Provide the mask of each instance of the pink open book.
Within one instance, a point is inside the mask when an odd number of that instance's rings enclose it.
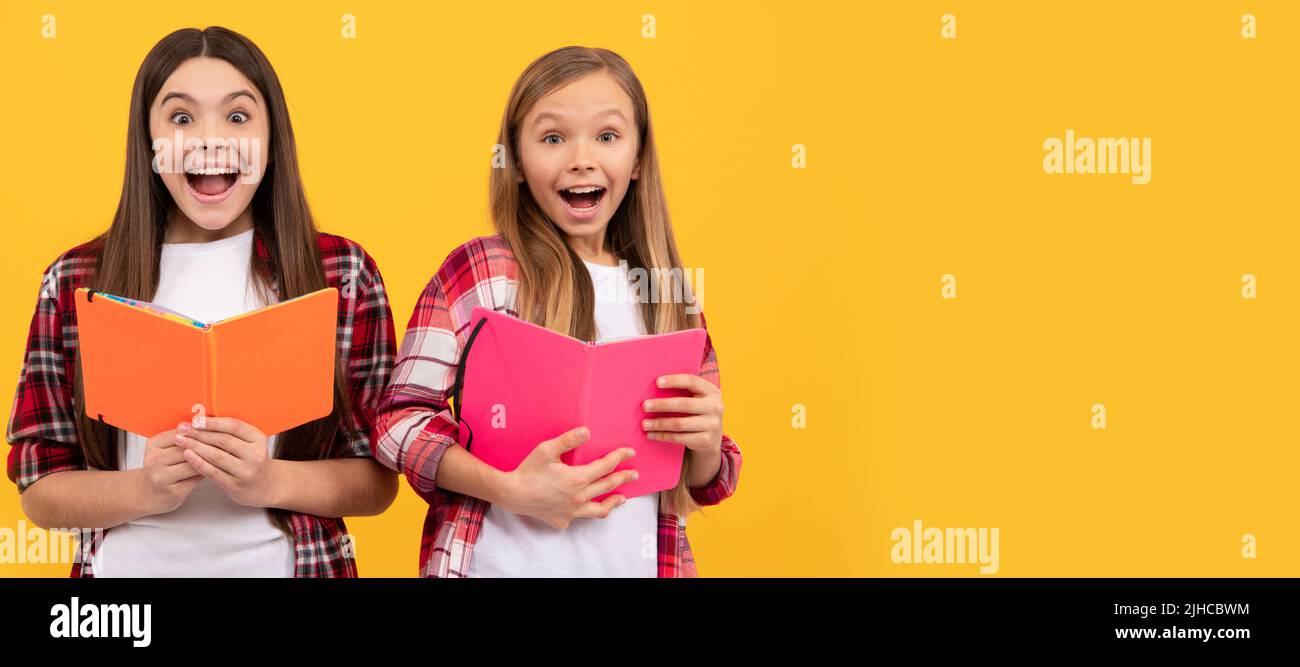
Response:
[[[637,454],[619,465],[616,470],[635,469],[640,477],[594,500],[618,493],[629,498],[672,488],[679,482],[685,447],[679,444],[649,440],[640,424],[645,417],[676,416],[668,413],[645,413],[642,404],[645,399],[689,395],[683,390],[657,388],[656,381],[659,376],[682,373],[699,374],[707,335],[701,328],[594,343],[588,343],[480,306],[471,312],[471,332],[457,370],[457,381],[453,387],[460,421],[460,442],[481,460],[503,471],[513,471],[537,444],[584,424],[591,432],[587,441],[561,458],[568,465],[586,464],[622,446],[632,447]]]

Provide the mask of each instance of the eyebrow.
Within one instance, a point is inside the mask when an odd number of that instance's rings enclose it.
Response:
[[[158,105],[161,106],[171,99],[175,97],[191,104],[197,104],[197,100],[186,93],[177,91],[172,91],[165,94]],[[220,103],[222,105],[226,104],[241,96],[245,96],[257,104],[256,98],[250,90],[242,89],[230,93],[224,97]]]
[[[536,117],[533,124],[536,125],[540,124],[545,120],[558,120],[563,117],[563,114],[556,112],[543,112]],[[611,115],[615,115],[628,122],[622,111],[614,106],[597,114],[596,117],[598,118]]]

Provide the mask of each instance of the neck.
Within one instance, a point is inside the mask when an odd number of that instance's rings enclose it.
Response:
[[[604,229],[598,233],[588,236],[566,236],[565,240],[573,251],[582,259],[597,264],[612,266],[618,266],[618,258],[606,248],[604,243],[605,237]]]
[[[251,209],[247,209],[236,218],[224,227],[217,229],[207,229],[196,224],[187,217],[177,208],[173,208],[168,217],[167,228],[164,237],[164,243],[205,243],[232,237],[243,233],[253,228]]]

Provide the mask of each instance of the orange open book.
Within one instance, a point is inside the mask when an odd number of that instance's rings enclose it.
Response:
[[[332,411],[338,294],[337,288],[328,288],[213,323],[200,322],[157,305],[80,288],[75,295],[86,414],[121,429],[148,437],[172,429],[193,417],[201,405],[205,415],[232,417],[248,422],[269,436],[328,415]]]

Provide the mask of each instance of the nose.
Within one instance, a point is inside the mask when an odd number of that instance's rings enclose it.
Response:
[[[227,144],[228,138],[222,134],[224,129],[222,123],[209,115],[201,122],[192,124],[187,135],[187,141],[192,140],[199,157],[195,158],[204,161],[211,159],[223,159],[228,148]]]
[[[192,124],[190,128],[190,136],[195,138],[202,142],[204,147],[221,143],[220,134],[223,124],[211,114],[204,114],[203,119],[199,122]]]
[[[596,165],[592,160],[585,141],[576,141],[571,162],[568,169],[569,173],[582,173],[596,170]]]

